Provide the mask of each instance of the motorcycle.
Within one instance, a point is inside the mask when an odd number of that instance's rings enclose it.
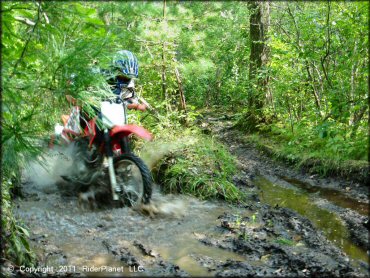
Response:
[[[152,140],[152,134],[142,127],[132,124],[128,124],[127,109],[128,111],[128,103],[120,96],[115,96],[111,98],[107,98],[101,101],[98,116],[91,119],[82,115],[83,113],[74,98],[67,96],[67,100],[73,104],[70,115],[63,115],[62,118],[64,125],[57,124],[55,127],[55,134],[66,144],[74,144],[73,161],[69,174],[61,177],[66,181],[73,184],[80,193],[80,198],[90,200],[91,199],[95,200],[96,188],[99,187],[101,192],[109,192],[112,198],[113,202],[121,205],[134,206],[142,203],[146,204],[149,203],[152,193],[152,179],[150,171],[142,159],[137,156],[131,151],[130,144],[131,135],[133,134],[146,140]]]

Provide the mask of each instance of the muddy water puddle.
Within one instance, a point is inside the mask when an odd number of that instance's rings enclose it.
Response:
[[[202,208],[192,208],[201,214],[194,217],[191,222],[183,223],[181,228],[179,231],[177,228],[173,230],[170,236],[165,238],[159,234],[154,235],[150,240],[152,243],[156,242],[158,252],[167,260],[172,262],[188,273],[193,276],[208,276],[212,274],[205,268],[199,265],[196,259],[198,257],[210,257],[215,260],[225,262],[229,259],[237,261],[245,261],[245,257],[236,253],[200,243],[195,237],[199,234],[216,235],[215,226],[219,225],[218,217],[226,211],[239,215],[242,214],[247,216],[247,211],[242,212],[236,208],[226,207],[219,207],[215,204],[203,202]]]
[[[58,247],[58,251],[54,253],[48,253],[46,260],[42,262],[45,266],[52,267],[55,272],[64,273],[81,273],[90,277],[95,277],[116,276],[118,277],[130,275],[131,269],[121,261],[115,259],[113,255],[106,252],[97,241],[95,244],[89,240],[84,241],[83,239],[73,238],[64,239],[59,238]],[[39,249],[37,253],[42,254],[46,252],[43,250]],[[58,241],[58,239],[54,239],[53,242]]]
[[[271,205],[289,208],[310,219],[315,226],[324,233],[325,236],[336,245],[342,249],[349,257],[355,260],[361,260],[366,262],[370,259],[366,252],[366,251],[354,244],[349,237],[349,231],[341,219],[339,219],[335,213],[322,208],[315,204],[314,199],[317,195],[296,187],[288,188],[278,184],[270,182],[269,180],[263,177],[258,177],[256,180],[256,184],[261,190],[260,196],[262,201]],[[296,185],[296,182],[291,184]]]
[[[199,264],[196,259],[198,256],[205,257],[203,256],[210,257],[215,260],[225,262],[230,259],[237,261],[245,261],[244,257],[235,253],[215,247],[207,246],[199,243],[199,241],[189,236],[181,237],[176,240],[176,241],[169,244],[161,245],[157,249],[163,258],[172,262],[188,273],[193,276],[205,276],[210,275],[210,272]]]
[[[217,235],[220,224],[218,217],[225,212],[243,216],[249,215],[247,211],[216,202],[205,202],[186,196],[161,196],[159,200],[162,204],[166,203],[179,206],[183,212],[182,216],[164,215],[152,218],[130,208],[121,208],[91,211],[79,211],[76,199],[65,200],[59,196],[53,194],[47,195],[41,194],[37,200],[24,200],[20,202],[17,214],[24,220],[31,231],[32,245],[36,248],[41,266],[48,266],[59,272],[68,271],[81,273],[90,276],[151,276],[159,266],[152,262],[163,260],[177,266],[182,270],[193,276],[213,276],[207,267],[199,263],[199,258],[210,257],[221,262],[225,262],[230,259],[236,261],[245,261],[245,257],[234,252],[203,244],[197,238],[197,234],[208,235]],[[121,248],[127,251],[145,267],[145,271],[141,272],[123,261],[120,252]],[[137,246],[138,242],[160,256],[155,258],[145,255]],[[104,242],[113,247],[108,249]],[[70,265],[74,269],[67,269]]]
[[[212,276],[208,269],[200,265],[196,258],[203,257],[211,257],[216,260],[224,262],[230,259],[237,261],[244,261],[245,257],[236,253],[211,246],[204,245],[196,239],[197,235],[204,234],[208,236],[213,235],[217,235],[216,227],[220,225],[219,216],[226,212],[234,214],[247,216],[248,212],[223,204],[208,202],[203,202],[190,198],[188,200],[190,206],[187,210],[188,212],[184,219],[173,222],[168,222],[164,219],[157,219],[158,222],[164,224],[163,230],[167,232],[157,232],[150,235],[146,240],[149,246],[153,246],[158,253],[166,260],[178,266],[192,276]]]
[[[287,177],[285,176],[281,176],[282,179],[295,186],[311,194],[316,194],[339,206],[344,208],[348,208],[355,211],[363,215],[369,215],[369,204],[358,201],[348,196],[337,190],[329,188],[324,188],[317,186],[311,185],[296,179]]]
[[[163,213],[152,218],[132,208],[122,208],[91,210],[84,210],[78,207],[78,202],[75,196],[67,197],[60,193],[55,185],[55,178],[51,169],[57,164],[59,168],[63,168],[59,163],[51,163],[50,169],[43,169],[38,166],[26,173],[24,187],[27,198],[18,200],[16,214],[28,227],[31,232],[31,244],[36,250],[40,266],[53,268],[55,272],[76,272],[91,276],[172,276],[177,273],[167,271],[177,266],[188,274],[195,276],[212,276],[212,272],[199,262],[199,258],[210,257],[220,261],[225,262],[229,259],[236,261],[245,261],[244,257],[233,252],[206,245],[198,240],[197,235],[218,235],[220,223],[219,216],[226,212],[243,216],[248,216],[248,211],[229,206],[222,202],[205,202],[186,196],[161,195],[157,190],[153,195],[153,201]],[[153,251],[154,256],[149,255],[137,246],[144,246],[144,249]],[[138,264],[146,268],[144,272],[137,268]]]

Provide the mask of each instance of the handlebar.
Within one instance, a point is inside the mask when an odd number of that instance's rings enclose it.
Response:
[[[115,97],[115,101],[116,103],[120,103],[123,102],[129,110],[136,110],[145,111],[147,107],[147,106],[144,102],[143,104],[137,103],[129,103],[128,101],[130,98],[131,97],[127,98],[124,99],[122,94],[119,96]]]
[[[142,104],[136,103],[128,103],[124,100],[126,99],[121,99],[121,97],[117,96],[113,96],[105,99],[108,101],[111,101],[119,104],[120,103],[124,103],[129,110],[134,109],[132,110],[136,110],[145,111],[147,108],[149,106],[144,103]],[[76,99],[70,95],[66,95],[66,98],[69,103],[75,106],[76,104],[77,106],[77,99]]]

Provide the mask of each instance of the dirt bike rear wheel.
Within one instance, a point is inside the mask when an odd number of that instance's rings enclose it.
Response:
[[[121,187],[121,200],[124,204],[130,206],[134,206],[143,203],[145,204],[149,202],[152,194],[152,177],[150,171],[143,161],[138,157],[131,153],[129,154],[123,154],[114,158],[114,167],[116,175],[117,184]]]

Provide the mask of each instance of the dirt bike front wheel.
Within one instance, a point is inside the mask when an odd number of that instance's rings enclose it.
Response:
[[[143,203],[145,204],[149,202],[152,194],[152,179],[150,171],[143,161],[138,157],[132,154],[123,154],[119,156],[114,158],[114,165],[117,183],[121,190],[121,200],[124,204],[130,206],[134,206]]]

